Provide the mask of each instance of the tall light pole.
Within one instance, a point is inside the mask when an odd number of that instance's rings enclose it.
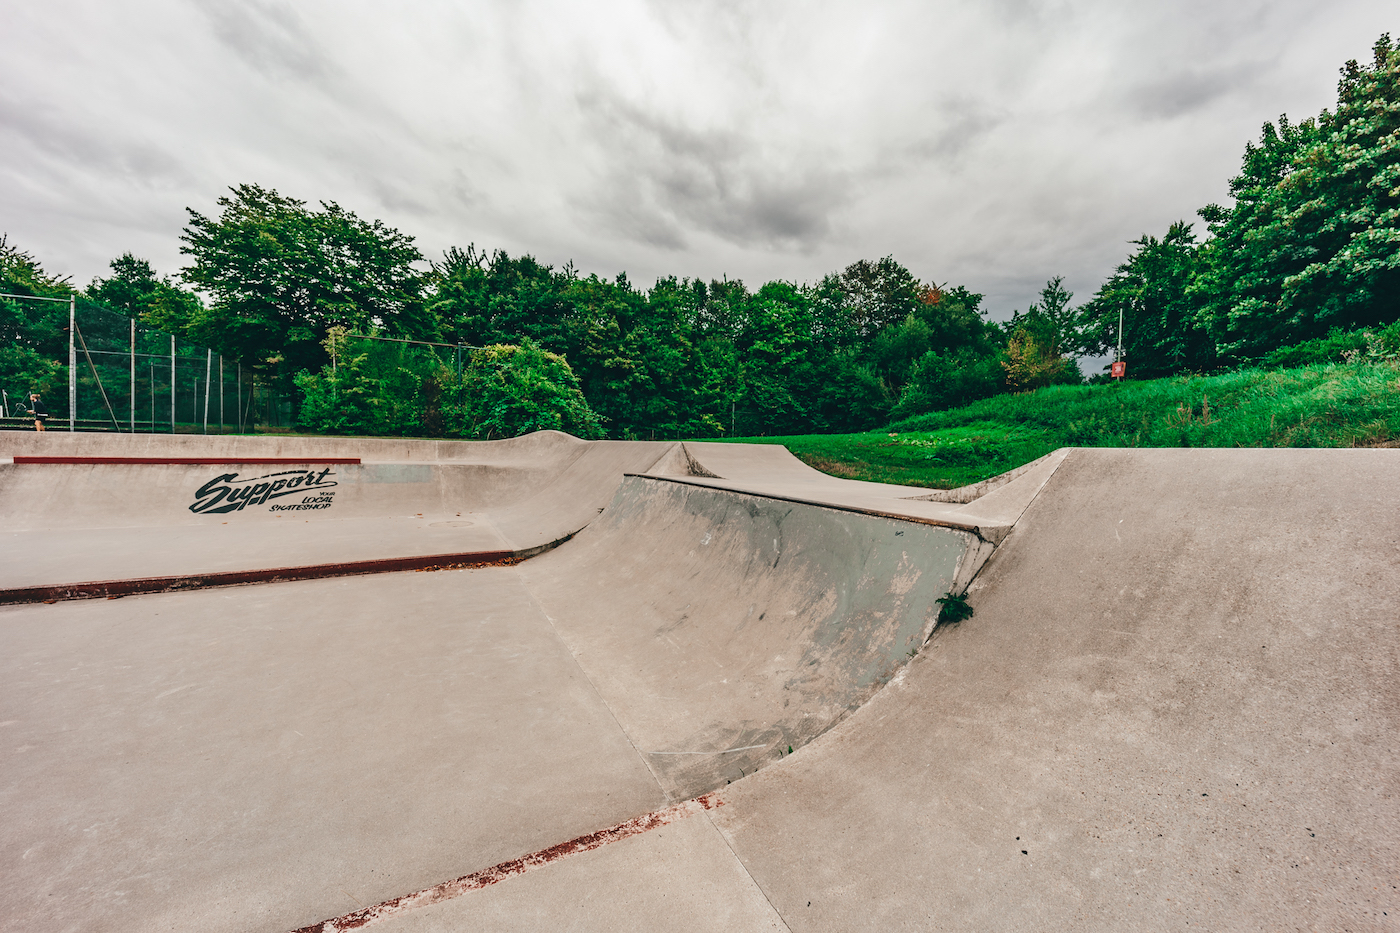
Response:
[[[1118,332],[1118,339],[1115,357],[1115,361],[1112,367],[1112,376],[1121,382],[1125,374],[1125,365],[1123,361],[1123,333],[1124,311],[1120,303],[1120,316]]]
[[[75,295],[70,295],[69,302],[70,310],[69,337],[69,423],[70,433],[75,432],[77,392],[76,365],[76,351],[75,338],[76,330]]]
[[[136,361],[135,357],[136,337],[136,318],[132,317],[130,323],[130,359],[129,408],[130,433],[135,433],[136,383]]]

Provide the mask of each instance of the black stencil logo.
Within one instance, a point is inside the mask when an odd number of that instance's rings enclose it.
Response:
[[[189,507],[190,511],[203,514],[218,514],[239,511],[251,505],[262,505],[274,500],[299,495],[303,498],[298,502],[269,505],[269,511],[295,511],[328,509],[332,503],[336,482],[330,479],[336,475],[328,467],[322,470],[287,470],[255,477],[242,478],[236,473],[223,474],[212,479],[197,490],[194,501]]]

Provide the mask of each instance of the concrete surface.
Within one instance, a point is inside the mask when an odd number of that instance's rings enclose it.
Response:
[[[0,656],[0,811],[6,815],[0,833],[0,927],[11,930],[287,930],[441,881],[651,810],[664,803],[664,795],[511,567],[289,583],[121,599],[0,608],[6,650]]]
[[[683,446],[690,475],[681,475],[675,458],[663,458],[651,472],[682,482],[783,500],[858,511],[873,515],[967,530],[993,546],[1004,538],[1067,453],[1059,450],[1021,471],[1010,482],[987,484],[988,493],[968,502],[933,501],[928,489],[840,479],[812,470],[781,446],[686,442]]]
[[[366,463],[313,468],[315,487],[230,512],[190,511],[202,487],[240,487],[275,474],[301,473],[297,465],[84,464],[70,465],[0,463],[0,589],[104,580],[198,574],[473,551],[507,550],[525,553],[554,544],[585,526],[605,508],[625,471],[646,470],[674,444],[634,442],[585,442],[555,431],[490,442],[369,441],[359,450],[344,439],[327,439],[324,451],[305,438],[211,437],[206,451],[194,446],[188,436],[54,435],[52,445],[19,431],[0,433],[0,455],[45,454],[52,456],[360,456]],[[397,456],[401,461],[367,461],[370,456]]]
[[[1400,450],[1074,450],[970,589],[974,618],[937,636],[902,678],[801,754],[730,788],[715,818],[737,854],[792,930],[1172,930],[1393,930],[1400,926],[1400,692]]]
[[[707,815],[699,815],[568,859],[454,899],[397,914],[373,926],[385,933],[460,933],[466,931],[568,930],[572,933],[610,933],[617,930],[665,930],[680,933],[716,933],[784,931],[788,928],[738,861]]]
[[[531,591],[671,798],[686,799],[726,785],[799,749],[865,701],[904,665],[927,637],[973,537],[967,532],[630,476],[604,514],[571,543],[519,567]]]
[[[365,445],[402,467],[483,466],[443,506],[512,489],[486,508],[501,540],[525,541],[533,529],[576,526],[573,540],[515,567],[328,580],[0,609],[0,808],[0,930],[335,930],[334,918],[519,859],[539,867],[375,922],[385,930],[628,929],[944,930],[1395,929],[1400,911],[1399,731],[1400,451],[1070,450],[943,503],[914,488],[854,484],[813,473],[781,449],[684,443],[608,448],[554,435],[490,448],[407,441]],[[715,787],[715,808],[576,855],[537,855]],[[366,548],[382,519],[384,549],[420,526],[389,493],[385,512],[318,524],[359,531]],[[924,642],[940,594],[969,584],[973,618]],[[111,531],[111,542],[152,551],[174,525]],[[70,438],[47,452],[128,454],[119,439]],[[226,527],[270,545],[293,523],[252,521]],[[292,456],[356,455],[351,441],[297,442]],[[182,437],[162,449],[207,453]],[[245,456],[267,448],[219,438]]]

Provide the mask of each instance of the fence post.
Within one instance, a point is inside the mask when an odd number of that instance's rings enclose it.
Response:
[[[77,391],[76,370],[76,350],[75,337],[76,329],[75,296],[70,294],[69,351],[69,423],[70,433],[75,432]]]
[[[224,432],[224,397],[225,393],[224,372],[224,362],[221,353],[219,370],[220,384],[219,426],[219,432],[222,436]]]
[[[135,407],[136,373],[135,351],[136,339],[136,321],[134,317],[130,320],[130,384],[129,403],[130,433],[135,433]]]
[[[203,433],[207,435],[208,429],[210,379],[212,374],[212,349],[207,349],[206,365],[205,394],[203,418]]]
[[[172,435],[176,434],[176,408],[177,400],[176,391],[177,387],[176,378],[176,337],[172,334],[170,338],[170,360],[171,364],[170,383],[171,407],[171,431]]]

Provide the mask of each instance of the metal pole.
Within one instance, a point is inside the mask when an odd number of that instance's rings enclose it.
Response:
[[[242,433],[242,418],[243,420],[241,397],[241,360],[239,360],[237,366],[236,401],[236,410],[237,428],[236,433]]]
[[[170,383],[171,407],[171,432],[173,436],[176,432],[176,406],[177,402],[176,363],[176,339],[173,333],[170,337],[170,360],[171,364]]]
[[[154,370],[154,360],[152,355],[149,364],[150,372],[148,385],[149,389],[150,405],[150,433],[155,433],[155,393]]]
[[[1117,355],[1115,362],[1120,362],[1122,359],[1123,320],[1123,309],[1120,302],[1120,320],[1119,325]]]
[[[133,316],[130,323],[130,388],[129,407],[130,433],[135,433],[135,406],[136,372],[135,350],[136,332],[136,321]]]
[[[212,350],[207,348],[204,409],[203,418],[203,433],[207,435],[208,431],[209,398],[210,380],[212,373]]]
[[[224,377],[224,362],[221,354],[220,357],[220,365],[219,369],[220,383],[219,427],[219,432],[222,436],[224,432],[224,396],[225,392]]]
[[[69,340],[69,424],[70,432],[75,432],[77,391],[76,371],[77,373],[75,336],[76,330],[75,296],[70,295],[69,303],[70,307]]]

